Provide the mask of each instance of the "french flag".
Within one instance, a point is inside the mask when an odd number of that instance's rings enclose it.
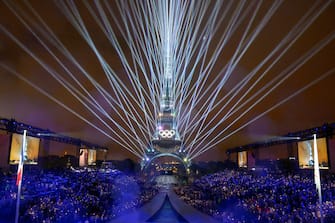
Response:
[[[21,147],[20,154],[20,158],[18,168],[16,184],[18,186],[20,185],[22,181],[23,172],[24,156],[23,158],[24,150],[26,150],[26,135],[27,131],[25,130],[24,130],[22,146]]]
[[[16,182],[16,186],[20,186],[18,185],[21,184],[23,171],[23,166],[24,165],[20,164],[18,166],[17,178]]]

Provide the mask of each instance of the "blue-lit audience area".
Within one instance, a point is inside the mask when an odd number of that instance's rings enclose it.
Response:
[[[158,190],[153,185],[145,183],[144,181],[137,177],[125,174],[119,170],[107,168],[79,168],[44,170],[36,167],[27,166],[23,177],[20,213],[20,217],[19,222],[107,222],[121,215],[130,210],[138,208],[150,200],[157,194]],[[9,173],[5,174],[2,173],[0,180],[0,222],[14,222],[17,189],[16,182],[16,174]]]
[[[226,150],[226,159],[219,161],[193,161],[190,166],[185,167],[181,161],[174,157],[167,157],[156,159],[145,168],[137,161],[131,159],[117,160],[108,159],[107,151],[98,146],[73,138],[65,138],[57,134],[52,138],[45,138],[40,135],[29,134],[27,158],[32,157],[23,166],[22,183],[17,185],[20,167],[17,154],[20,147],[21,127],[17,127],[15,132],[10,132],[6,124],[0,134],[0,143],[2,150],[0,161],[0,222],[15,222],[15,216],[18,216],[18,222],[42,222],[49,223],[68,222],[72,223],[139,222],[190,222],[253,223],[288,222],[335,223],[335,152],[334,123],[310,129],[292,133],[263,142],[254,143]],[[317,160],[313,148],[318,150]],[[319,185],[321,189],[321,195],[317,190]],[[67,150],[60,150],[63,145]],[[20,200],[16,197],[21,193]]]
[[[279,170],[275,171],[264,170],[259,171],[240,170],[228,170],[204,176],[189,185],[175,188],[175,192],[179,195],[182,200],[196,208],[212,216],[221,222],[320,222],[320,212],[318,204],[318,195],[315,186],[313,173],[309,171],[300,171],[293,173],[285,173]],[[323,218],[323,222],[335,222],[335,175],[324,171],[321,176],[322,178],[322,201],[321,210]]]
[[[313,171],[309,170],[284,171],[263,168],[254,170],[239,168],[228,168],[224,167],[221,171],[197,177],[193,176],[188,183],[174,183],[170,190],[177,195],[179,201],[194,208],[220,222],[228,223],[253,222],[320,222],[322,215],[324,223],[335,222],[335,175],[327,171],[321,171],[322,197],[321,211],[318,201],[318,195],[315,187]],[[114,168],[94,168],[90,167],[54,169],[42,169],[36,166],[26,166],[22,186],[20,214],[20,222],[110,222],[135,211],[140,211],[143,206],[151,202],[158,194],[162,193],[162,188],[150,179],[131,174],[127,174]],[[17,189],[16,182],[16,173],[1,173],[0,182],[0,222],[14,222]],[[178,210],[175,205],[170,205],[181,216],[193,209]],[[155,207],[160,212],[165,211],[171,213],[166,208],[166,201],[161,208]]]

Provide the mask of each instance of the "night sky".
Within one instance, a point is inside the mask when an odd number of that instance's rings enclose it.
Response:
[[[281,74],[292,73],[287,79],[279,78],[273,85],[283,80],[281,84],[224,133],[220,138],[232,132],[278,103],[276,108],[241,129],[208,152],[199,157],[204,160],[217,160],[224,159],[224,153],[226,149],[269,138],[330,123],[335,122],[335,6],[335,1],[321,1],[320,5],[313,0],[299,0],[297,1],[284,1],[249,47],[233,71],[231,76],[218,94],[218,99],[222,98],[260,64],[266,56],[270,55],[298,21],[306,16],[315,3],[317,7],[305,18],[310,18],[319,12],[320,14],[296,41],[291,40],[284,45],[289,47],[281,57],[285,47],[275,53],[272,57],[258,72],[257,76],[253,78],[233,100],[229,102],[229,97],[225,99],[229,106],[221,112],[217,107],[210,112],[206,123],[215,117],[213,127],[251,86],[256,85],[243,100],[244,101]],[[21,16],[27,15],[32,21],[27,20],[37,35],[41,36],[39,29],[41,25],[24,4],[20,1],[10,1],[8,5],[0,1],[0,84],[0,117],[19,121],[74,137],[79,137],[85,140],[112,148],[111,153],[133,158],[133,156],[110,139],[17,77],[13,72],[17,72],[71,108],[77,113],[100,126],[99,121],[63,87],[38,63],[19,46],[10,36],[14,37],[50,67],[71,81],[64,71],[38,40],[17,18],[8,6],[12,7]],[[110,87],[96,56],[66,18],[59,7],[52,1],[29,1],[34,8],[87,72],[112,95],[114,90]],[[75,2],[98,49],[125,84],[131,89],[118,55],[89,14],[86,7],[79,2]],[[250,13],[241,22],[223,49],[205,85],[209,86],[222,68],[234,54],[251,17]],[[72,61],[65,59],[55,47],[49,44],[50,48],[77,77],[89,92],[104,107],[108,107],[99,94],[75,66]],[[209,137],[214,137],[253,103],[269,90],[265,91],[248,102],[236,113],[216,128]],[[275,1],[266,1],[260,8],[251,29],[255,29]],[[208,50],[213,50],[223,34],[233,9],[223,21],[214,36],[212,45]],[[117,32],[117,37],[128,58],[130,53],[126,43]],[[258,83],[254,82],[279,56],[280,58],[276,63]],[[306,57],[318,44],[324,44],[312,57]],[[295,29],[296,33],[300,33],[307,25],[307,21]],[[292,98],[289,97],[313,82],[315,83]],[[257,1],[251,1],[244,6],[245,11],[251,3],[255,9]],[[190,112],[194,113],[202,108],[200,103]],[[117,10],[113,2],[109,4],[113,10]],[[116,121],[120,121],[116,114],[111,114]],[[291,98],[283,104],[278,104],[286,98]],[[328,73],[325,77],[316,82],[317,79]],[[115,126],[111,125],[116,131],[120,131]],[[327,7],[321,12],[323,5]],[[222,11],[227,6],[225,2]],[[192,80],[196,83],[196,77]]]

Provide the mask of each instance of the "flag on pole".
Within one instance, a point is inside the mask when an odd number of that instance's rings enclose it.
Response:
[[[314,180],[319,197],[319,201],[320,203],[322,202],[321,197],[321,189],[320,172],[319,165],[318,152],[316,136],[316,134],[313,135],[314,139],[314,171]]]
[[[19,164],[18,169],[17,175],[16,186],[17,186],[21,183],[22,179],[22,174],[23,170],[22,172],[23,166],[22,164]]]
[[[27,135],[27,130],[24,130],[23,135],[22,143],[20,153],[20,158],[18,168],[16,185],[18,186],[17,201],[16,206],[15,223],[18,223],[19,221],[19,211],[20,207],[21,191],[21,186],[23,175],[23,167],[25,159],[24,157],[24,153],[26,153],[27,149],[26,137]]]
[[[323,223],[322,205],[322,199],[321,188],[320,171],[319,167],[318,150],[317,145],[316,134],[313,135],[314,141],[314,179],[319,200],[319,206],[320,218],[320,222]]]
[[[17,175],[16,185],[19,186],[20,183],[21,185],[22,180],[23,170],[24,158],[24,154],[26,150],[26,132],[28,131],[24,130],[23,138],[22,141],[22,145],[20,151],[20,156]]]

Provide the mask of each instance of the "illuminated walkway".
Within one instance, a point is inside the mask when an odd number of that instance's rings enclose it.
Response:
[[[161,222],[164,223],[171,222],[175,223],[179,222],[200,223],[206,222],[207,223],[215,223],[219,222],[207,215],[197,210],[184,202],[174,193],[172,189],[163,190],[150,202],[139,209],[126,214],[112,221],[112,223],[136,222],[137,223],[153,222],[157,223]]]
[[[167,195],[162,206],[147,222],[153,223],[162,222],[177,222],[184,223],[189,222],[179,214],[173,207]]]

